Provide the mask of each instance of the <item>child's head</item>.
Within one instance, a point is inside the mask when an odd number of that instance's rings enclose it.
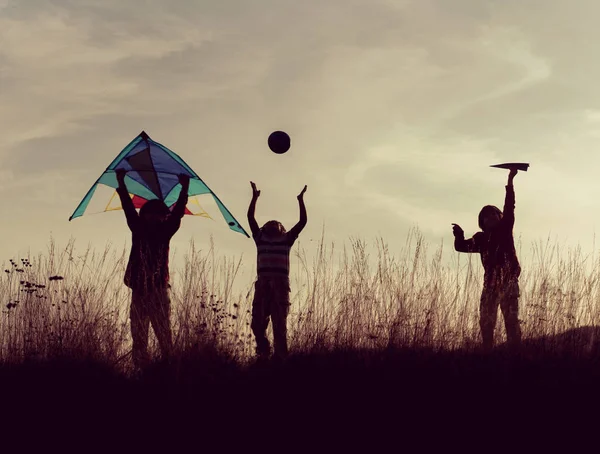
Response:
[[[478,220],[479,226],[483,231],[488,231],[494,229],[498,224],[502,218],[503,215],[501,210],[495,206],[489,205],[483,207],[479,214]]]
[[[283,225],[279,221],[271,220],[264,224],[260,231],[264,232],[268,237],[278,237],[285,234],[286,230]]]
[[[140,210],[140,216],[143,221],[156,223],[164,221],[170,213],[169,209],[163,201],[158,199],[154,199],[148,201],[144,204]]]

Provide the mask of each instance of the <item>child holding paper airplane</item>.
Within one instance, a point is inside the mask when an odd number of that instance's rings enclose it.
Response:
[[[513,180],[519,169],[526,170],[521,164],[507,165],[510,169],[505,197],[504,210],[500,211],[497,207],[489,205],[483,207],[478,216],[478,223],[482,231],[475,233],[472,238],[465,239],[463,229],[458,225],[453,223],[454,243],[456,251],[468,253],[479,253],[484,267],[484,284],[480,304],[480,327],[484,350],[489,351],[493,348],[494,340],[494,332],[499,306],[504,318],[508,344],[513,348],[517,347],[521,341],[521,330],[518,315],[518,304],[520,293],[518,282],[521,270],[515,248],[513,235],[515,200]]]

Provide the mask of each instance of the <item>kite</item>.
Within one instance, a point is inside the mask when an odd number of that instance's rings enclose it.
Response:
[[[188,192],[189,200],[184,214],[214,219],[203,207],[195,196],[211,196],[230,229],[249,237],[247,233],[214,193],[190,167],[176,154],[161,144],[152,140],[143,130],[139,135],[122,150],[93,185],[70,217],[69,221],[81,216],[85,213],[95,194],[109,189],[108,202],[100,212],[112,211],[121,209],[120,200],[116,192],[118,185],[116,177],[116,170],[123,169],[127,171],[125,182],[135,208],[141,208],[148,200],[160,199],[172,210],[181,190],[178,175],[185,174],[191,178]]]

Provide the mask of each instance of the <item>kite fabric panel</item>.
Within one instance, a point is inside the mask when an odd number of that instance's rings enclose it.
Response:
[[[189,215],[210,218],[208,219],[213,219],[208,212],[203,209],[198,200],[197,197],[189,197],[187,206],[186,206],[184,214]],[[122,210],[120,198],[115,190],[112,195],[106,207],[103,211],[106,212],[111,211]],[[145,204],[147,200],[134,194],[129,194],[136,209],[140,209]],[[175,207],[175,203],[169,207],[171,211]]]
[[[204,209],[196,196],[201,196],[203,200],[207,197],[212,198],[230,229],[249,237],[247,233],[216,195],[184,161],[176,154],[161,144],[152,140],[143,130],[135,139],[121,151],[90,189],[69,219],[74,219],[83,215],[99,187],[117,188],[116,170],[122,169],[126,170],[125,182],[135,207],[140,209],[148,200],[157,199],[163,200],[168,207],[172,210],[180,192],[179,175],[184,174],[190,176],[190,183],[188,192],[189,200],[184,214],[214,219]],[[120,200],[115,190],[102,211],[111,211],[121,209]]]

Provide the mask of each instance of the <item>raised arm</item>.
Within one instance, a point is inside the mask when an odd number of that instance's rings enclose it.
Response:
[[[185,213],[186,206],[188,202],[188,195],[190,179],[188,175],[183,174],[179,176],[179,182],[182,186],[179,196],[171,213],[165,222],[166,228],[170,235],[174,235],[180,227],[182,219]]]
[[[298,223],[288,232],[289,236],[293,238],[297,238],[306,225],[307,223],[307,214],[305,205],[304,200],[304,194],[307,190],[307,186],[305,185],[302,191],[297,197],[299,203],[300,215],[300,219]]]
[[[123,169],[117,169],[116,174],[118,185],[117,192],[120,198],[121,204],[126,217],[127,223],[131,231],[133,231],[138,228],[139,222],[139,216],[130,197],[129,193],[126,187],[125,179],[126,171]]]
[[[249,206],[247,215],[249,224],[253,237],[255,237],[259,234],[260,230],[255,218],[255,214],[256,204],[257,200],[260,195],[260,190],[257,189],[255,183],[251,182],[252,189],[253,193],[251,201]]]
[[[460,226],[456,224],[452,224],[453,226],[453,232],[455,239],[454,244],[455,250],[459,252],[470,253],[476,253],[480,252],[479,247],[474,237],[467,239],[464,238],[464,232]]]
[[[515,196],[513,182],[514,177],[518,171],[517,169],[511,169],[506,187],[506,191],[504,207],[503,212],[503,221],[512,227],[514,224],[515,219],[514,215],[515,205]]]

